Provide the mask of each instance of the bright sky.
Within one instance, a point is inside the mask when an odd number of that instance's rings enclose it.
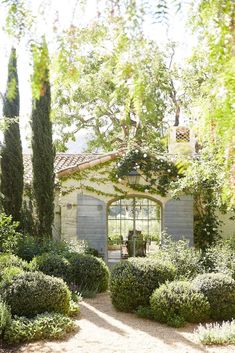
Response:
[[[11,46],[14,44],[16,46],[18,57],[18,69],[20,93],[20,119],[21,133],[24,152],[27,152],[30,142],[26,140],[26,136],[30,136],[30,125],[29,125],[31,109],[31,99],[30,76],[31,71],[30,60],[30,56],[25,47],[24,41],[20,45],[13,42],[0,27],[0,73],[0,92],[4,95],[7,78],[7,68]],[[35,35],[39,38],[45,33],[49,43],[49,47],[53,48],[53,36],[52,27],[57,17],[59,19],[60,29],[68,27],[72,23],[82,23],[90,21],[96,13],[96,0],[89,0],[88,4],[85,10],[85,14],[80,13],[78,7],[74,13],[76,0],[68,0],[64,1],[58,0],[44,0],[43,3],[47,6],[46,15],[43,19],[38,15],[40,12],[40,3],[43,1],[28,0],[31,2],[32,8],[39,21]],[[195,39],[187,28],[186,21],[186,14],[184,10],[184,13],[172,14],[169,22],[169,26],[158,24],[154,24],[149,21],[145,25],[146,34],[152,39],[156,41],[160,47],[164,47],[170,40],[178,43],[177,49],[175,57],[175,61],[179,64],[183,63],[184,59],[189,56],[193,45],[195,44]],[[86,131],[80,133],[79,139],[80,143],[69,143],[69,152],[80,152],[84,146],[84,142]],[[4,23],[5,12],[2,4],[0,2],[0,24]],[[2,116],[2,108],[0,104],[0,116]]]

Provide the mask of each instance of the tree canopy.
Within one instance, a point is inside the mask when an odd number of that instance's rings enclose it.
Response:
[[[166,116],[173,108],[170,94],[172,87],[169,72],[162,54],[155,43],[147,39],[140,33],[133,38],[129,32],[125,33],[121,23],[116,21],[110,29],[107,25],[97,25],[81,29],[72,26],[60,39],[60,47],[55,59],[55,65],[56,69],[54,83],[53,118],[56,125],[61,126],[61,131],[65,138],[73,136],[75,131],[85,128],[91,130],[92,138],[89,147],[101,147],[107,150],[127,143],[133,139],[145,141],[147,137],[149,144],[161,136],[167,125]],[[65,126],[69,128],[66,133]]]

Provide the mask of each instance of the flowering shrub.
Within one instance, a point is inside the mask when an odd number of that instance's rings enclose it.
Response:
[[[165,156],[164,156],[157,151],[152,151],[141,149],[138,147],[134,147],[128,151],[124,156],[119,158],[116,165],[111,174],[111,177],[115,183],[119,181],[128,175],[131,171],[136,170],[142,175],[145,180],[145,185],[132,185],[132,188],[138,191],[150,192],[154,192],[163,196],[165,196],[169,190],[171,182],[175,180],[182,175],[179,171],[176,165]]]
[[[201,343],[207,345],[222,345],[235,344],[235,320],[230,321],[232,322],[226,321],[228,322],[224,321],[220,324],[218,323],[212,323],[204,325],[206,326],[200,325],[199,325],[198,329],[194,332],[197,336]]]

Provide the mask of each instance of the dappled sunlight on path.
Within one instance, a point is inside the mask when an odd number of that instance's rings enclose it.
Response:
[[[81,303],[81,317],[76,322],[80,329],[75,335],[69,336],[67,340],[62,341],[38,342],[22,346],[12,351],[19,353],[118,353],[197,353],[201,352],[220,353],[230,353],[235,352],[235,347],[204,347],[195,341],[193,333],[195,325],[189,325],[185,328],[177,329],[171,328],[146,319],[141,319],[132,314],[117,312],[112,306],[108,294],[99,294],[93,299],[87,299]]]

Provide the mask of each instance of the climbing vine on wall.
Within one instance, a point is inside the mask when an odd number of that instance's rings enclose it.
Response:
[[[136,147],[130,149],[120,157],[118,158],[115,166],[111,172],[111,180],[114,182],[122,182],[123,180],[127,180],[127,176],[134,170],[140,174],[144,181],[144,183],[137,184],[135,185],[131,185],[131,188],[137,191],[144,192],[153,192],[165,197],[170,190],[173,182],[177,180],[183,176],[183,172],[174,162],[170,160],[170,157],[152,150]]]

